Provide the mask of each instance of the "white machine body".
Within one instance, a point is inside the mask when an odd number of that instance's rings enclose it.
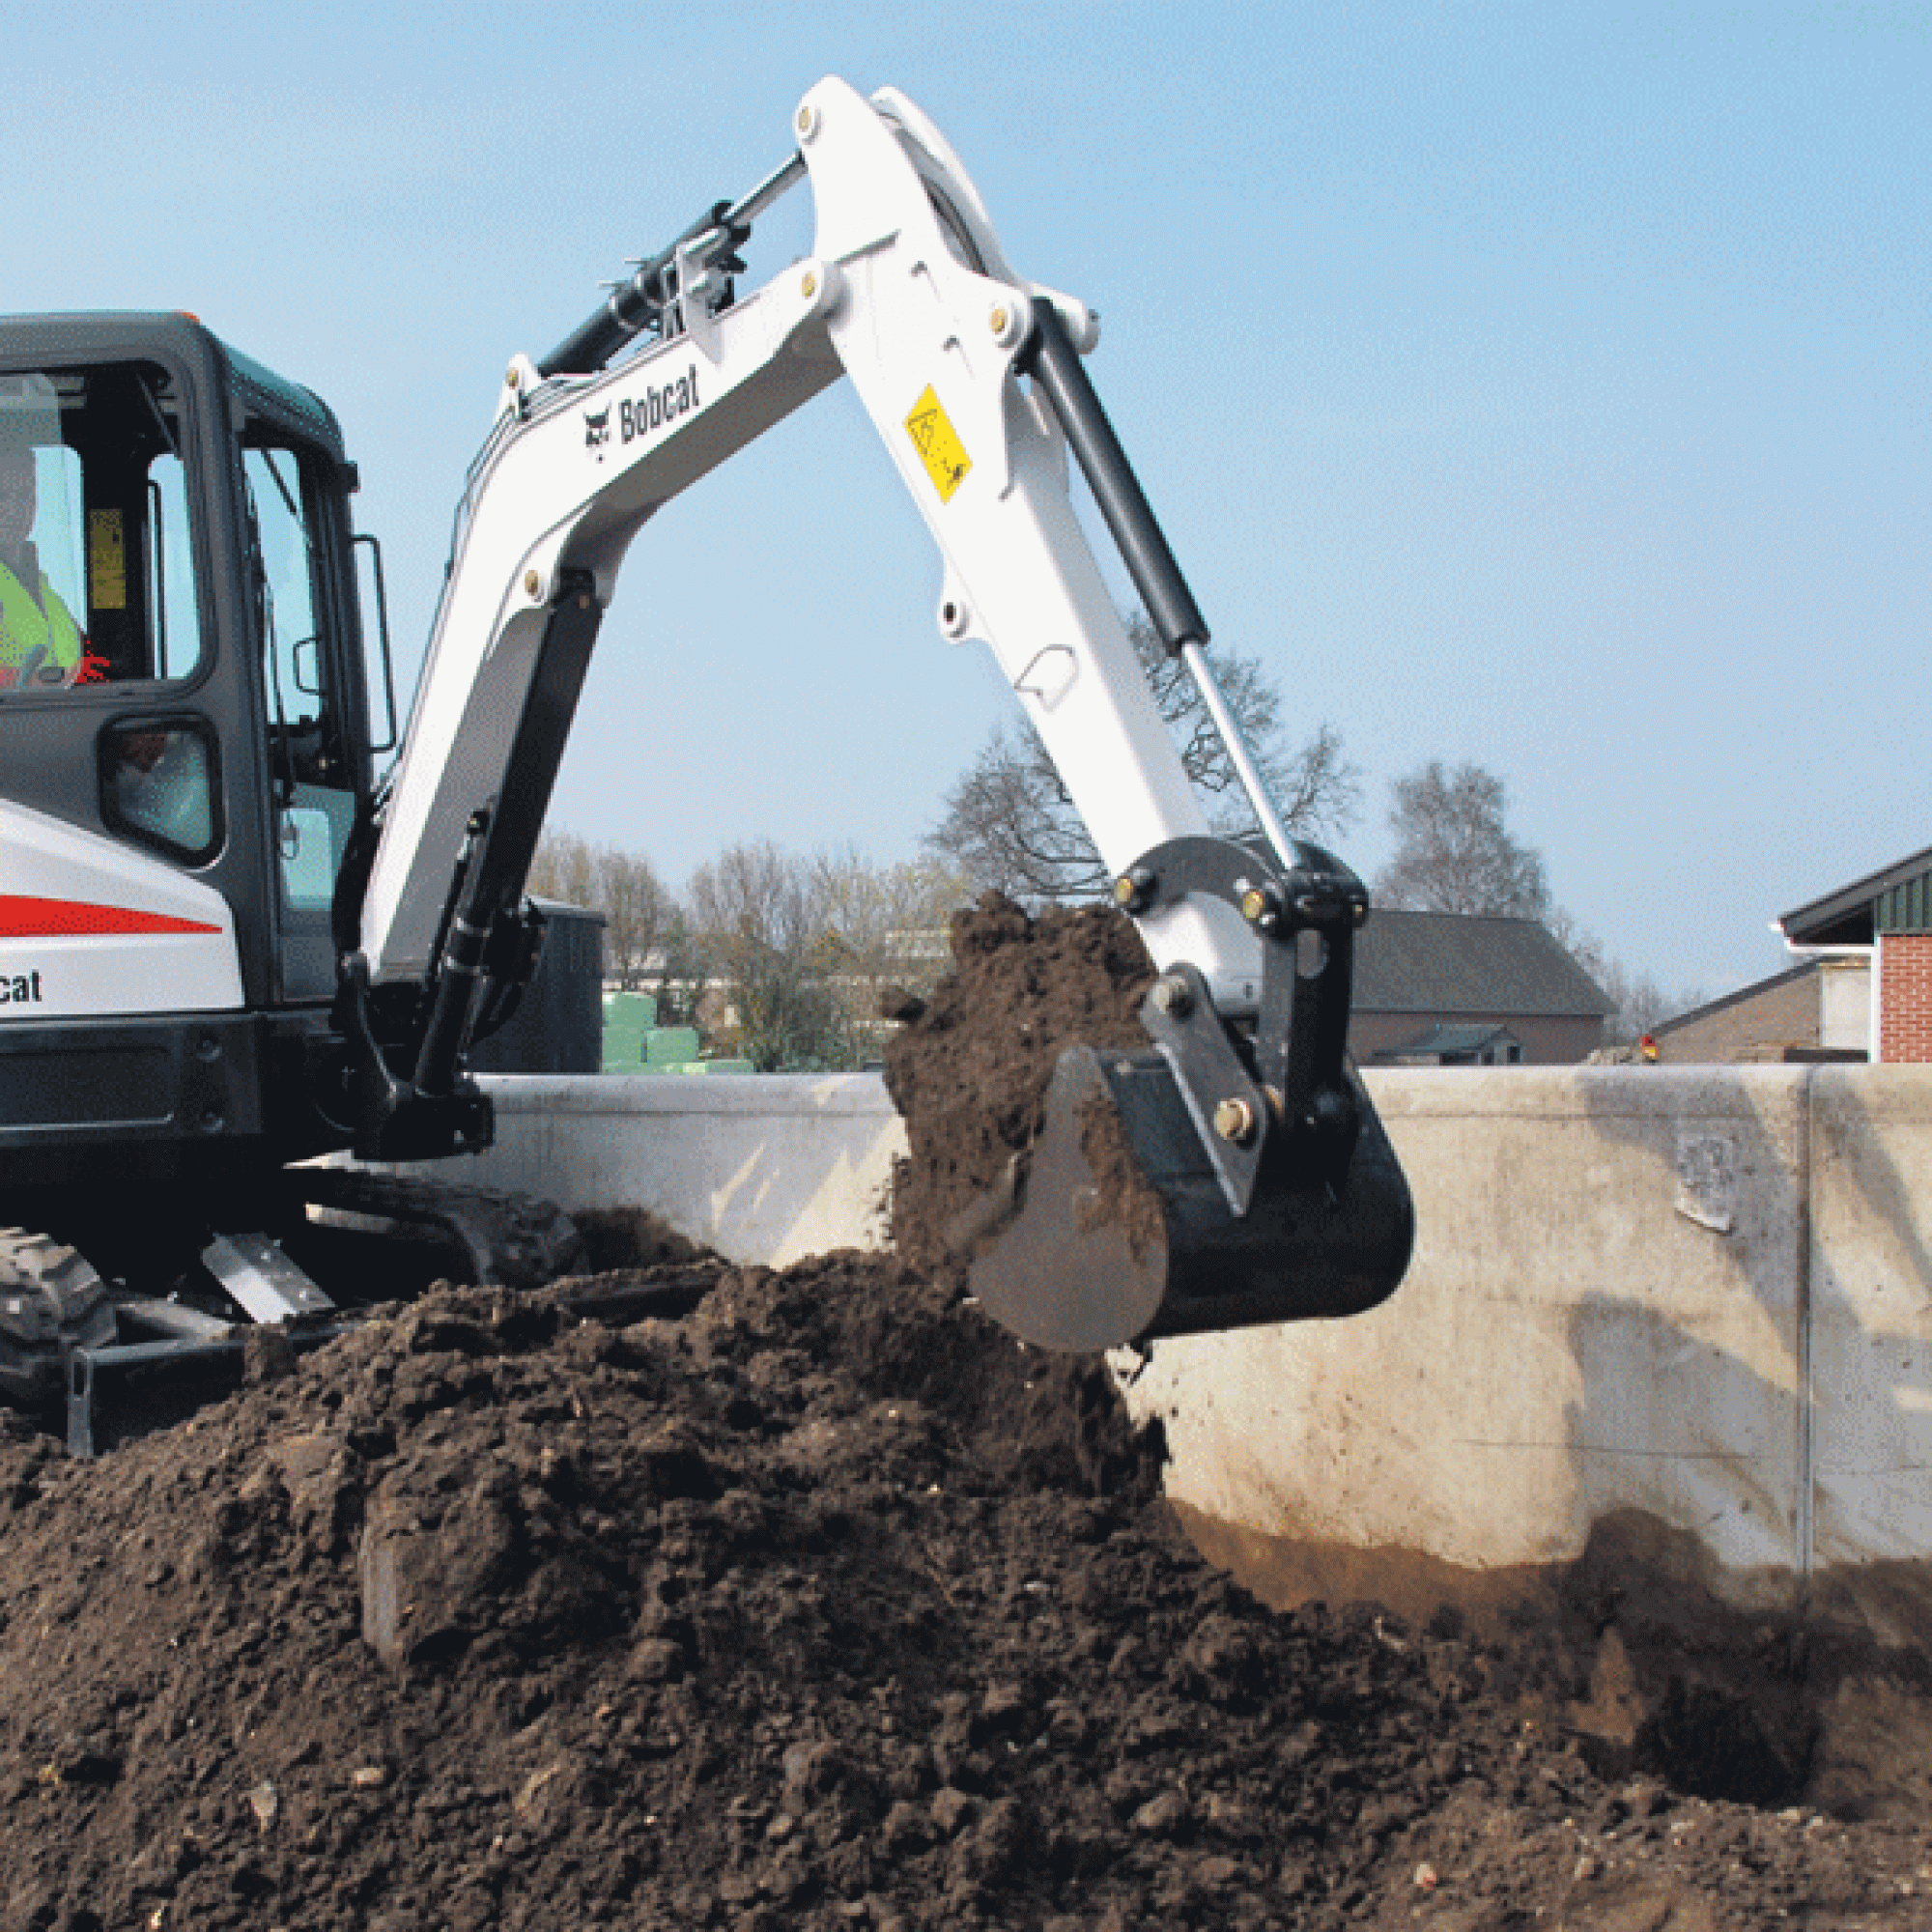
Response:
[[[219,893],[176,868],[116,840],[75,828],[29,807],[0,801],[0,1024],[241,1009],[244,1002],[231,908]]]

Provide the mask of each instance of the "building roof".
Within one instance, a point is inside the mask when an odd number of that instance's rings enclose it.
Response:
[[[1380,1049],[1376,1058],[1380,1059],[1473,1057],[1497,1042],[1517,1042],[1515,1035],[1503,1024],[1471,1023],[1459,1025],[1438,1024],[1398,1046]]]
[[[1932,871],[1932,847],[1928,847],[1778,918],[1776,924],[1788,943],[1797,946],[1869,945],[1874,939],[1881,903],[1923,897],[1923,884]]]
[[[1604,1017],[1616,1006],[1544,925],[1532,920],[1376,909],[1356,939],[1352,1004],[1357,1012],[1460,1014],[1475,1017]]]

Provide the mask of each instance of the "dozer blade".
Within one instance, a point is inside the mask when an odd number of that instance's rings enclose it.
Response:
[[[1042,1125],[1026,1158],[1012,1167],[1006,1190],[957,1232],[971,1249],[971,1288],[986,1311],[1024,1341],[1056,1350],[1090,1351],[1158,1337],[1359,1313],[1387,1299],[1406,1267],[1414,1228],[1409,1191],[1378,1117],[1351,1074],[1349,1085],[1359,1113],[1352,1151],[1338,1176],[1332,1162],[1297,1164],[1294,1139],[1277,1131],[1261,1150],[1245,1209],[1237,1211],[1211,1141],[1213,1122],[1197,1120],[1170,1065],[1158,1051],[1123,1056],[1076,1045],[1062,1055],[1045,1095]]]

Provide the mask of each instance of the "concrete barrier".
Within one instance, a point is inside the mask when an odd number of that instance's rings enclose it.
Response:
[[[1698,1536],[1723,1569],[1778,1590],[1803,1572],[1806,1532],[1804,1171],[1809,1147],[1804,1069],[1579,1068],[1384,1074],[1372,1087],[1417,1197],[1418,1241],[1410,1277],[1384,1307],[1353,1320],[1160,1343],[1134,1389],[1138,1406],[1165,1416],[1175,1455],[1171,1492],[1203,1514],[1275,1535],[1359,1548],[1410,1550],[1480,1572],[1574,1559],[1607,1511],[1634,1508]]]
[[[1807,1357],[1810,1498],[1806,1568],[1841,1589],[1856,1587],[1866,1617],[1901,1640],[1932,1646],[1932,1631],[1920,1616],[1914,1626],[1893,1630],[1901,1605],[1890,1602],[1901,1564],[1916,1564],[1932,1552],[1932,1069],[1823,1067],[1814,1075],[1808,1205],[1811,1233]]]
[[[864,1075],[696,1076],[658,1075],[484,1077],[497,1111],[497,1144],[460,1170],[476,1183],[545,1195],[575,1212],[639,1207],[732,1261],[781,1265],[838,1247],[883,1245],[892,1164],[905,1150],[902,1126],[879,1078]]]
[[[1783,1716],[1758,1725],[1770,1783],[1867,1808],[1890,1796],[1932,1739],[1932,1712],[1909,1687],[1932,1676],[1932,1067],[1647,1067],[1388,1071],[1368,1078],[1417,1196],[1419,1241],[1410,1276],[1384,1308],[1350,1320],[1165,1342],[1122,1367],[1135,1409],[1164,1422],[1172,1450],[1168,1493],[1202,1548],[1273,1601],[1375,1597],[1406,1613],[1537,1637],[1526,1664],[1571,1725],[1607,1749],[1636,1750],[1687,1672]],[[574,1209],[641,1206],[737,1261],[781,1264],[837,1245],[877,1245],[900,1126],[875,1078],[497,1080],[500,1139],[478,1177],[547,1193]],[[1795,1704],[1778,1686],[1792,1640],[1833,1633]],[[1875,1680],[1907,1685],[1909,1710],[1867,1708]]]
[[[1361,1318],[1160,1343],[1134,1378],[1135,1405],[1168,1419],[1176,1496],[1204,1513],[1274,1533],[1420,1550],[1465,1567],[1493,1569],[1576,1556],[1607,1510],[1635,1507],[1694,1534],[1740,1577],[1803,1577],[1823,1563],[1918,1556],[1932,1546],[1932,1068],[1747,1067],[1402,1070],[1368,1077],[1417,1196],[1419,1237],[1411,1274],[1388,1305]],[[879,1246],[900,1125],[876,1077],[839,1074],[714,1080],[674,1076],[493,1078],[499,1142],[469,1170],[478,1181],[547,1193],[575,1210],[641,1206],[733,1260],[780,1264],[837,1246]]]

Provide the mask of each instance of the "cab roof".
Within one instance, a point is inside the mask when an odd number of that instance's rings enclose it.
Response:
[[[221,339],[191,314],[177,311],[104,311],[0,317],[0,370],[155,355],[188,365],[220,384],[228,391],[237,420],[265,419],[320,446],[339,462],[347,461],[340,426],[332,411],[315,392],[284,378]]]

